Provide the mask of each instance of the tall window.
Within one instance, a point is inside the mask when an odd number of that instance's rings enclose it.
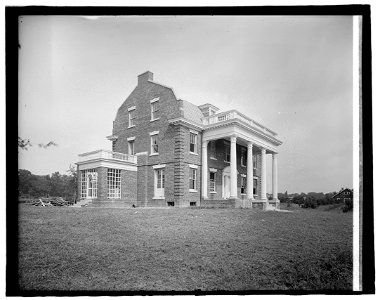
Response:
[[[155,176],[154,181],[155,179],[154,185],[155,183],[154,190],[154,197],[157,198],[164,198],[165,179],[165,177],[164,168],[158,168],[160,169],[155,169]]]
[[[117,169],[108,169],[107,177],[108,193],[108,198],[121,198],[121,170]]]
[[[227,162],[230,162],[230,145],[226,143],[224,144],[225,158],[224,160]]]
[[[216,159],[216,148],[215,141],[210,141],[210,158]]]
[[[158,134],[153,134],[155,135],[151,135],[151,154],[155,154],[156,152],[158,155],[159,150],[158,145]]]
[[[135,153],[134,144],[134,140],[130,140],[132,141],[128,141],[128,154],[130,155],[134,155]]]
[[[216,192],[216,183],[215,185],[216,178],[216,174],[215,172],[211,172],[210,170],[210,192]]]
[[[131,127],[135,126],[135,109],[131,110],[129,112],[129,127]]]
[[[151,104],[151,120],[154,120],[159,118],[159,108],[158,104],[159,102],[157,101],[152,103]]]
[[[241,177],[241,194],[246,194],[246,177],[242,176]]]
[[[81,171],[81,198],[97,198],[97,173],[95,169],[88,169],[90,170],[85,170]]]
[[[253,168],[256,169],[257,167],[257,155],[253,155]]]
[[[196,133],[190,132],[190,152],[195,153],[197,153],[197,135]]]
[[[253,194],[256,195],[257,195],[257,190],[258,180],[259,179],[255,178],[253,180]]]
[[[197,189],[196,180],[197,173],[197,169],[193,168],[190,168],[189,181],[189,189],[191,190],[195,190]]]
[[[247,152],[245,148],[241,148],[241,166],[244,166],[245,167],[247,162],[247,158],[246,153]]]

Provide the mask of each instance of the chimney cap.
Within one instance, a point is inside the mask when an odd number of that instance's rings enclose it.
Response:
[[[153,73],[151,71],[147,71],[139,75],[138,76],[138,83],[149,81],[153,81]]]

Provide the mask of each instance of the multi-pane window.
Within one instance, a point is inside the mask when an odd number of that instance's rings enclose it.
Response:
[[[241,194],[246,194],[246,177],[242,176],[241,177]]]
[[[257,195],[257,192],[258,180],[259,179],[255,178],[253,180],[253,194],[256,195]]]
[[[245,148],[241,148],[241,166],[246,166],[247,160],[246,152],[247,152]]]
[[[216,146],[215,141],[210,141],[210,158],[216,159]]]
[[[193,168],[190,168],[189,181],[189,189],[192,190],[196,190],[197,188],[196,183],[197,169]]]
[[[210,192],[216,192],[216,183],[215,185],[216,177],[216,173],[214,172],[210,172]]]
[[[165,188],[165,178],[164,169],[157,169],[157,187],[158,189],[163,188]]]
[[[197,134],[192,132],[190,132],[190,152],[196,153],[197,151]]]
[[[152,103],[151,104],[151,120],[154,120],[159,118],[159,104],[158,106],[159,102],[157,101]]]
[[[256,169],[257,167],[257,155],[253,155],[253,168]]]
[[[129,127],[135,126],[135,118],[136,112],[135,114],[135,109],[131,110],[129,112]]]
[[[81,198],[97,198],[97,173],[95,169],[88,169],[90,170],[85,170],[81,171]]]
[[[155,135],[151,135],[151,154],[159,153],[157,152],[159,151],[158,144],[158,134],[153,134]]]
[[[108,169],[107,177],[108,193],[108,198],[121,198],[121,170],[119,169]]]
[[[128,154],[130,155],[134,155],[135,153],[134,144],[134,140],[130,140],[132,141],[128,141]]]
[[[230,145],[226,143],[224,145],[225,159],[223,159],[227,162],[230,162]]]

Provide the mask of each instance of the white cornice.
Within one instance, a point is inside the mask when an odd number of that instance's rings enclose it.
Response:
[[[168,120],[169,123],[175,125],[183,125],[189,127],[191,127],[196,130],[202,131],[203,129],[203,127],[202,126],[195,123],[186,119],[183,117],[179,117],[174,119]]]

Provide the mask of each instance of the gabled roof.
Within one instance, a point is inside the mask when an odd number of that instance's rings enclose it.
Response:
[[[349,191],[351,193],[354,191],[348,188],[346,188],[342,190],[333,196],[333,198],[334,198],[339,195],[345,191]]]

